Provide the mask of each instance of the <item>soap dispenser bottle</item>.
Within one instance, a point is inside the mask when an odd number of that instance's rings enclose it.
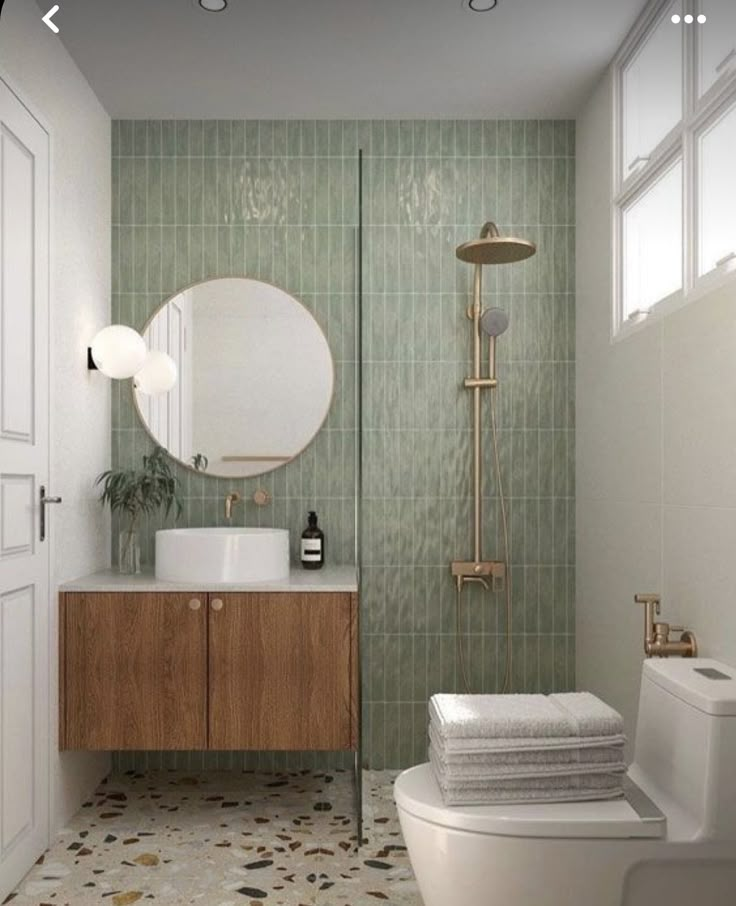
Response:
[[[309,570],[321,569],[324,565],[325,559],[325,539],[324,534],[318,526],[318,517],[316,512],[310,511],[308,517],[308,526],[302,534],[301,547],[301,560],[303,568]]]

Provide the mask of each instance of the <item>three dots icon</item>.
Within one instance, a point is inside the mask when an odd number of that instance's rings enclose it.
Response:
[[[673,24],[678,24],[682,21],[687,24],[692,24],[695,20],[699,24],[705,24],[707,20],[706,14],[699,14],[696,18],[691,14],[686,14],[683,18],[679,14],[675,14],[670,17]]]

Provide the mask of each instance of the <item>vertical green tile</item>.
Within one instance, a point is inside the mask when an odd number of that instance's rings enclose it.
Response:
[[[441,121],[433,120],[425,122],[427,147],[426,153],[428,157],[439,157],[442,153],[442,125]]]
[[[118,149],[120,157],[127,157],[133,155],[133,122],[129,120],[119,121],[119,144]]]
[[[272,157],[274,153],[274,125],[273,121],[267,120],[261,120],[258,125],[259,135],[259,139],[258,152],[260,157]]]
[[[218,141],[218,121],[214,120],[204,120],[202,126],[203,131],[202,146],[202,154],[207,158],[216,158],[219,152]]]
[[[384,153],[385,157],[397,157],[399,154],[399,122],[395,120],[386,120],[384,123],[384,134],[385,138]]]
[[[145,157],[147,154],[147,147],[148,125],[147,121],[133,121],[133,154],[137,157]]]
[[[549,121],[404,121],[212,121],[114,122],[114,312],[131,323],[142,324],[164,294],[213,273],[245,273],[274,280],[298,296],[324,327],[336,362],[336,397],[324,430],[303,455],[283,469],[237,485],[250,494],[259,485],[271,490],[275,501],[266,513],[250,505],[238,514],[244,523],[290,526],[294,556],[307,507],[318,506],[328,527],[332,559],[351,558],[355,437],[353,358],[357,147],[366,150],[364,281],[364,559],[362,587],[366,758],[371,767],[400,767],[425,756],[427,696],[460,688],[455,640],[455,593],[447,565],[454,556],[470,556],[472,515],[470,468],[472,452],[469,399],[461,383],[469,372],[470,336],[465,311],[472,289],[472,270],[455,259],[455,245],[474,236],[485,218],[522,229],[540,246],[538,256],[522,266],[484,271],[485,300],[509,311],[512,326],[499,344],[499,442],[512,526],[515,690],[567,689],[574,681],[574,123]],[[467,597],[464,619],[470,674],[477,691],[496,690],[504,672],[503,599],[473,589]],[[222,497],[231,483],[185,473],[187,494],[183,524],[220,524]],[[113,394],[113,454],[116,464],[132,464],[150,445],[127,398]],[[210,764],[279,767],[343,763],[337,755],[213,753]],[[501,556],[500,516],[489,448],[485,450],[486,555]],[[165,761],[160,754],[130,753],[131,766]],[[146,521],[144,549],[150,560],[157,518]],[[186,764],[202,762],[199,754],[184,753]]]
[[[217,122],[217,155],[227,157],[232,156],[232,123],[228,120]]]

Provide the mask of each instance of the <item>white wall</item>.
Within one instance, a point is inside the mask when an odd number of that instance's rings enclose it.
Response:
[[[51,132],[52,173],[51,280],[52,395],[51,492],[63,496],[64,504],[51,512],[52,526],[51,672],[53,684],[52,833],[70,817],[109,767],[109,756],[76,753],[56,754],[58,611],[55,595],[55,584],[109,565],[110,542],[109,521],[96,501],[92,481],[110,462],[110,382],[86,371],[86,348],[97,330],[110,322],[111,180],[110,119],[57,37],[42,22],[40,9],[28,0],[6,0],[0,22],[0,72]]]
[[[579,117],[577,139],[577,685],[596,692],[624,713],[630,738],[634,733],[643,639],[643,611],[633,600],[635,592],[658,591],[663,595],[663,619],[694,628],[703,654],[736,666],[736,584],[733,573],[736,548],[736,287],[693,303],[617,344],[610,343],[611,305],[611,74],[601,83]]]

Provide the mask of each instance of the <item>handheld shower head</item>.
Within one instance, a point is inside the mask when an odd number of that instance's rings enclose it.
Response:
[[[483,332],[490,337],[494,338],[499,336],[507,330],[509,325],[509,316],[505,311],[499,308],[489,308],[481,314],[480,323],[480,327]]]

